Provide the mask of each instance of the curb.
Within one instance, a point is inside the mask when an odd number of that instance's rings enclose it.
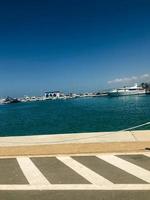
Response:
[[[137,152],[144,151],[150,148],[150,141],[146,142],[122,142],[102,143],[85,143],[61,144],[42,145],[26,146],[22,146],[4,147],[0,147],[0,156],[17,156],[44,155],[48,155],[67,154],[75,154],[94,153],[110,153],[133,152]]]

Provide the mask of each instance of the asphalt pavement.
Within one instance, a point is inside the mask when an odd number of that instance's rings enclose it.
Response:
[[[150,152],[142,152],[140,153],[126,153],[116,154],[112,153],[106,154],[91,154],[77,155],[37,156],[0,157],[0,200],[31,200],[74,200],[111,200],[109,199],[116,200],[150,200]]]

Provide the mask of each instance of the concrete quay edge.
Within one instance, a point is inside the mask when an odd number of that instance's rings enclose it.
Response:
[[[146,130],[142,131],[133,131],[111,132],[85,133],[50,135],[25,136],[9,137],[0,137],[0,156],[14,156],[35,155],[46,155],[69,154],[73,154],[96,153],[100,153],[123,152],[136,152],[145,151],[145,148],[150,148],[150,130]]]
[[[77,143],[75,144],[82,143],[103,143],[122,142],[135,142],[150,141],[150,130],[143,130],[141,131],[126,131],[106,132],[99,132],[83,133],[63,134],[42,135],[22,136],[20,136],[0,137],[0,147],[25,146],[43,145],[62,144],[72,144]]]
[[[25,156],[46,155],[50,155],[79,154],[83,154],[102,153],[116,153],[135,152],[141,152],[146,151],[145,149],[150,147],[150,141],[148,142],[124,142],[104,143],[95,143],[71,144],[60,144],[46,145],[26,146],[3,147],[0,147],[0,156]]]

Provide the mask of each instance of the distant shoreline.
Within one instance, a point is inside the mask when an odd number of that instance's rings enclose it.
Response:
[[[23,102],[41,101],[50,100],[65,99],[63,100],[70,99],[78,98],[93,97],[102,97],[106,96],[115,97],[125,96],[138,95],[145,95],[150,94],[150,84],[146,83],[141,83],[139,86],[136,82],[134,85],[135,86],[128,87],[130,86],[125,86],[117,89],[109,90],[111,91],[106,90],[94,92],[90,92],[74,93],[64,93],[60,91],[46,91],[44,95],[42,96],[26,96],[19,98],[13,98],[9,96],[3,99],[0,99],[0,104],[9,104]]]

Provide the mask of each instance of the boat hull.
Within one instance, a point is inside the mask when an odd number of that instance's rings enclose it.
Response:
[[[120,96],[125,96],[138,95],[144,95],[147,93],[144,91],[133,91],[135,92],[131,91],[133,92],[128,91],[126,92],[109,92],[109,96],[115,97]]]

